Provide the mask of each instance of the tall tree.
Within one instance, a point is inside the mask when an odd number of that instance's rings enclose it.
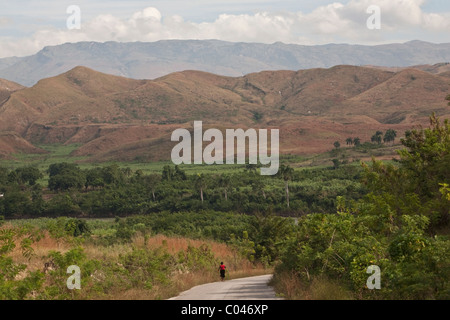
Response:
[[[256,178],[253,182],[252,184],[252,188],[253,190],[256,194],[260,194],[261,193],[265,200],[266,198],[265,189],[264,191],[265,186],[263,182],[260,178]]]
[[[376,143],[381,144],[382,140],[383,132],[379,131],[377,131],[376,134],[375,134],[371,137],[371,141],[374,143]]]
[[[228,190],[231,184],[231,179],[230,175],[222,174],[218,177],[218,181],[219,187],[223,188],[225,200],[226,202],[228,199]]]
[[[151,190],[153,201],[157,200],[156,199],[155,192],[156,187],[157,187],[161,180],[161,176],[157,174],[151,174],[147,176],[145,176],[145,181],[148,189],[149,188]]]
[[[195,181],[195,185],[196,189],[200,191],[201,202],[203,203],[204,201],[204,197],[203,192],[207,185],[206,180],[206,178],[204,174],[197,174],[196,180]]]
[[[285,190],[287,205],[288,209],[290,207],[289,198],[289,181],[292,180],[294,171],[295,170],[288,165],[281,165],[279,169],[278,175],[285,181]]]
[[[389,129],[385,134],[383,140],[385,143],[390,142],[394,142],[396,137],[397,137],[397,132],[395,130],[391,129]]]

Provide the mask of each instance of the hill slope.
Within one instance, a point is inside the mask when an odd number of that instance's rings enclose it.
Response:
[[[30,88],[17,87],[17,91],[10,93],[10,97],[0,104],[0,132],[14,135],[17,139],[3,139],[3,156],[19,151],[26,152],[40,152],[30,144],[82,144],[73,155],[90,156],[94,161],[143,159],[154,160],[169,159],[173,144],[169,139],[173,130],[182,127],[192,129],[193,121],[202,120],[205,128],[212,127],[224,130],[228,128],[280,128],[281,153],[304,154],[322,152],[331,149],[334,141],[338,140],[342,142],[349,137],[359,137],[365,142],[377,130],[397,129],[400,134],[414,125],[427,124],[430,113],[449,116],[450,110],[444,100],[450,91],[450,84],[447,77],[415,69],[403,69],[397,73],[371,68],[348,66],[337,66],[329,69],[315,69],[295,71],[267,71],[240,77],[226,77],[198,71],[187,71],[171,74],[155,80],[135,80],[104,74],[85,67],[77,67],[58,76],[42,80]]]

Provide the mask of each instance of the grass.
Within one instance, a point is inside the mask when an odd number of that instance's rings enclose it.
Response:
[[[49,255],[53,250],[64,254],[81,243],[84,253],[89,261],[101,261],[103,266],[113,266],[106,270],[100,269],[91,274],[91,281],[104,281],[108,283],[106,291],[95,291],[91,285],[80,291],[80,294],[77,299],[128,300],[154,300],[167,299],[177,295],[184,291],[201,284],[219,281],[219,276],[215,264],[204,265],[200,268],[196,267],[178,270],[171,273],[167,282],[158,283],[150,288],[145,288],[140,284],[132,286],[126,286],[115,278],[123,276],[122,271],[113,271],[118,273],[111,273],[111,270],[121,269],[120,258],[131,254],[135,250],[143,249],[149,252],[162,249],[174,257],[181,255],[187,255],[190,247],[199,248],[206,246],[214,256],[215,262],[224,261],[227,266],[229,279],[266,274],[271,273],[272,269],[267,269],[260,265],[252,263],[241,255],[233,248],[224,243],[211,240],[197,240],[181,237],[170,237],[156,234],[149,237],[145,237],[139,233],[132,237],[131,242],[127,243],[118,242],[107,246],[98,244],[95,240],[95,234],[81,241],[72,242],[73,238],[66,238],[54,239],[44,227],[51,219],[37,219],[35,220],[12,220],[1,227],[2,229],[13,228],[25,225],[31,225],[43,230],[43,237],[37,242],[33,244],[34,254],[29,258],[24,258],[19,245],[8,255],[15,263],[26,264],[26,269],[19,274],[16,280],[24,279],[29,272],[43,270],[45,262],[49,262]],[[89,220],[90,227],[96,230],[107,228],[115,221],[111,219]],[[46,283],[52,283],[51,274],[46,274]],[[144,282],[145,278],[138,280]]]
[[[0,160],[0,166],[10,169],[14,169],[24,166],[31,166],[36,167],[42,171],[47,170],[50,164],[63,162],[76,163],[83,169],[87,169],[101,165],[104,166],[116,164],[122,167],[130,167],[133,171],[140,170],[147,174],[150,173],[161,172],[165,165],[173,165],[171,161],[147,162],[143,161],[121,162],[113,162],[95,163],[89,162],[89,157],[77,157],[71,156],[71,153],[79,148],[81,144],[62,145],[61,144],[37,145],[41,149],[46,150],[49,154],[16,154],[12,155],[12,159],[4,159]],[[321,154],[313,155],[305,155],[301,156],[288,154],[284,155],[280,155],[280,163],[289,164],[294,167],[328,167],[332,165],[331,160],[336,158],[342,161],[357,162],[362,158],[369,159],[373,156],[380,157],[396,156],[395,150],[398,149],[398,145],[375,145],[367,143],[357,147],[342,147],[338,150],[331,150],[333,146],[330,146],[330,151]],[[180,168],[189,174],[204,173],[231,173],[237,170],[243,170],[246,165],[180,165]]]
[[[150,173],[161,172],[165,165],[173,165],[172,161],[147,162],[143,161],[121,162],[113,162],[93,163],[88,161],[90,157],[77,157],[71,156],[71,153],[80,147],[80,144],[63,145],[59,144],[51,145],[40,145],[36,146],[49,152],[46,154],[14,154],[12,159],[4,159],[0,160],[0,166],[10,169],[14,169],[24,166],[33,166],[43,171],[47,170],[50,164],[64,162],[73,163],[77,163],[82,169],[86,169],[98,166],[105,166],[113,164],[117,164],[122,167],[130,167],[133,171],[141,170],[145,173]],[[376,146],[372,149],[364,148],[344,148],[316,155],[303,156],[293,155],[280,155],[280,162],[292,165],[294,167],[330,167],[332,158],[337,158],[341,160],[358,160],[362,158],[370,158],[373,156],[395,156],[394,150],[399,146]],[[245,168],[245,165],[208,165],[204,164],[202,165],[180,165],[180,168],[190,174],[195,173],[231,173]]]
[[[123,162],[114,162],[92,163],[87,161],[89,157],[77,157],[71,156],[71,153],[80,147],[80,144],[65,145],[57,144],[53,145],[38,145],[38,147],[50,153],[44,155],[40,154],[14,154],[12,159],[4,159],[0,160],[0,166],[13,170],[19,167],[28,166],[33,166],[44,172],[47,170],[50,164],[66,162],[69,163],[77,163],[81,169],[87,169],[99,166],[106,166],[116,164],[123,168],[128,167],[134,171],[141,170],[146,174],[153,173],[160,173],[165,165],[173,165],[172,161],[147,162],[143,161]],[[244,169],[246,165],[204,165],[180,165],[180,168],[190,174],[199,173],[232,173],[239,169]]]
[[[277,274],[271,281],[270,285],[274,286],[276,292],[284,298],[288,300],[354,300],[355,298],[350,290],[346,288],[336,280],[327,278],[328,277],[322,276],[314,277],[308,281],[302,281],[295,272],[284,272],[286,273]]]

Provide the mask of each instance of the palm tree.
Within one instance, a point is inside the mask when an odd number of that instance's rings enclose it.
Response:
[[[395,130],[391,129],[389,129],[385,134],[383,140],[385,143],[388,142],[394,142],[396,137],[397,137],[397,132]]]
[[[203,191],[205,187],[206,189],[206,177],[202,174],[197,174],[196,180],[195,183],[195,187],[200,191],[200,195],[202,203],[203,204],[204,199],[203,195]]]
[[[379,144],[381,144],[382,140],[383,133],[381,131],[377,131],[376,134],[371,137],[371,141],[375,143],[375,142]]]
[[[225,201],[229,200],[228,199],[227,194],[229,186],[230,188],[231,182],[231,177],[228,175],[222,174],[224,175],[220,175],[218,179],[218,183],[221,188],[223,188],[224,192]]]
[[[350,137],[346,139],[346,144],[349,145],[353,145],[354,141],[351,137]]]
[[[285,189],[287,205],[288,209],[290,207],[289,200],[289,188],[288,181],[292,179],[294,171],[294,169],[289,166],[281,165],[278,173],[281,178],[285,181]]]
[[[155,190],[158,184],[161,180],[161,176],[157,174],[152,174],[150,175],[145,177],[145,180],[149,188],[151,189],[153,201],[156,201]]]
[[[265,200],[266,198],[265,189],[264,191],[265,186],[262,180],[260,179],[255,179],[253,183],[252,182],[252,187],[253,191],[257,194],[261,193],[263,196]]]

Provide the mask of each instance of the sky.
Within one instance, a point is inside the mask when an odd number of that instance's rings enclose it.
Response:
[[[316,45],[334,43],[342,43],[372,45],[420,40],[438,43],[450,42],[450,0],[317,0],[313,1],[299,0],[207,0],[156,0],[152,1],[136,0],[125,1],[111,0],[20,0],[14,1],[0,0],[0,58],[35,54],[45,46],[82,41],[117,41],[121,42],[150,41],[173,39],[216,39],[235,42],[285,43],[307,45]]]

